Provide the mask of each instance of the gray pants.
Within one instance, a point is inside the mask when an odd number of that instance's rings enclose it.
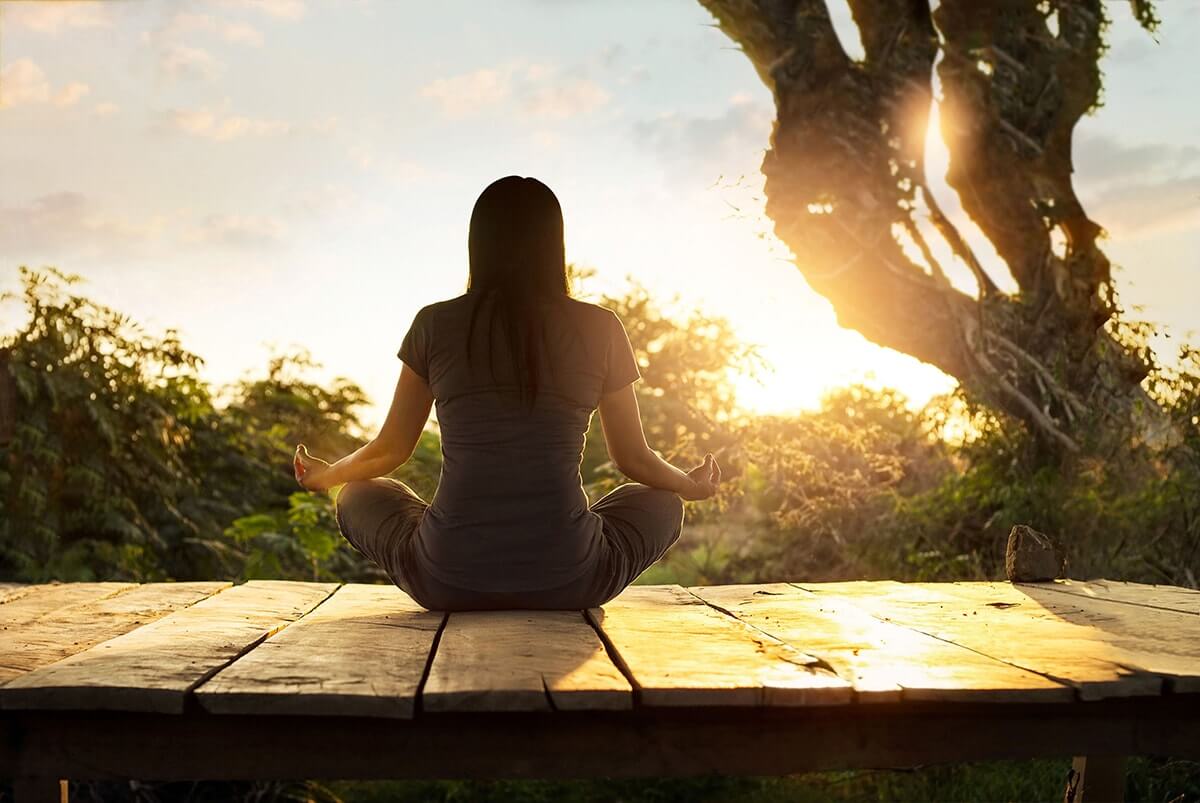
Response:
[[[413,556],[413,539],[428,504],[404,483],[387,477],[347,483],[337,496],[336,517],[341,534],[360,552],[380,566],[397,586],[427,609],[446,611],[510,609],[559,609],[578,610],[599,605],[613,598],[663,555],[680,536],[684,516],[682,500],[676,493],[634,483],[622,484],[590,507],[602,519],[603,543],[597,560],[579,580],[558,588],[521,592],[488,592],[457,588],[444,584],[422,569]]]

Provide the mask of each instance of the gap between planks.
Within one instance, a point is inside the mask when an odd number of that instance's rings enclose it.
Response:
[[[1043,583],[1021,583],[1016,586],[1047,590],[1083,598],[1196,615],[1200,615],[1200,591],[1173,586],[1155,585],[1106,580],[1091,581],[1059,580]]]
[[[327,715],[412,718],[432,647],[446,615],[425,610],[393,584],[348,584],[341,587],[304,616],[255,645],[194,689],[193,695],[203,709],[219,714],[280,715]]]
[[[1076,698],[1071,687],[908,627],[880,620],[856,606],[826,599],[786,583],[765,584],[695,587],[688,590],[710,605],[732,617],[822,660],[840,677],[853,684],[858,702],[865,703],[908,701],[981,702],[1066,702]]]
[[[580,610],[450,612],[440,636],[421,695],[423,712],[629,710],[632,706],[632,684],[611,658],[606,647]]]
[[[779,706],[838,705],[853,701],[851,685],[828,670],[817,659],[718,610],[679,586],[631,586],[603,607],[586,612],[594,628],[605,636],[607,647],[619,657],[632,684],[639,689],[639,702],[646,707],[673,706]]]
[[[0,685],[30,671],[56,662],[200,601],[231,586],[227,581],[206,582],[173,582],[136,585],[105,595],[58,607],[23,623],[20,627],[4,627],[0,632]],[[0,607],[0,622],[5,618]]]
[[[22,676],[0,688],[0,707],[9,709],[112,710],[182,713],[192,690],[262,640],[314,608],[337,588],[337,584],[282,581],[251,581],[205,599],[193,605]]]
[[[1089,600],[1032,586],[1021,587],[1006,583],[903,583],[880,581],[850,583],[794,584],[823,596],[841,598],[881,619],[902,624],[985,655],[1075,686],[1081,699],[1162,694],[1165,682],[1173,692],[1200,689],[1200,620],[1188,614],[1098,600]]]

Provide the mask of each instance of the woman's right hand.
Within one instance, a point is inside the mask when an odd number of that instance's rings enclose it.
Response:
[[[304,444],[298,444],[293,459],[293,467],[296,480],[304,489],[317,492],[327,490],[333,485],[330,473],[330,464],[309,454]]]
[[[698,501],[710,498],[716,493],[721,477],[721,471],[713,453],[708,453],[701,465],[687,472],[687,476],[691,481],[691,485],[678,492],[682,499],[689,501]]]

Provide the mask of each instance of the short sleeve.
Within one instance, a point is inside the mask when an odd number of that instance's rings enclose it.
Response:
[[[604,393],[609,393],[624,387],[641,378],[640,372],[634,351],[626,331],[620,319],[615,313],[610,313],[606,374],[602,388]]]
[[[429,357],[431,337],[430,328],[431,315],[429,307],[424,307],[415,315],[412,323],[402,342],[397,356],[416,373],[428,381],[429,371]]]

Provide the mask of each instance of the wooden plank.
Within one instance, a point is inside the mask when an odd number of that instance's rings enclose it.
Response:
[[[598,635],[579,611],[499,611],[452,613],[444,628],[422,697],[423,711],[474,711],[622,710],[632,708],[632,687],[612,661]]]
[[[69,803],[69,789],[67,781],[53,778],[40,778],[18,777],[13,779],[12,784],[14,803]]]
[[[24,595],[37,587],[36,585],[10,582],[0,583],[0,604],[10,601]]]
[[[588,611],[589,618],[611,645],[638,692],[640,703],[650,706],[781,706],[842,704],[853,700],[852,686],[823,667],[816,659],[711,607],[679,586],[634,586],[601,608]]]
[[[923,584],[884,582],[796,584],[821,596],[842,598],[882,619],[913,628],[1011,664],[1072,685],[1084,701],[1114,696],[1156,695],[1162,691],[1163,681],[1156,672],[1169,667],[1174,671],[1186,672],[1189,659],[1182,655],[1195,649],[1178,641],[1192,621],[1186,615],[1107,602],[1111,610],[1094,617],[1084,613],[1080,604],[1088,601],[1059,593],[1004,583]],[[1169,632],[1157,641],[1151,635],[1139,645],[1137,635],[1113,629],[1111,620],[1121,620],[1132,632],[1146,626],[1156,614],[1171,617]],[[1156,658],[1150,651],[1165,647],[1170,652]],[[1200,665],[1195,658],[1191,659],[1194,672]]]
[[[428,612],[395,586],[356,584],[343,586],[308,615],[269,638],[197,688],[195,694],[202,708],[220,714],[258,714],[411,717],[432,646],[445,614]]]
[[[199,601],[231,585],[227,582],[196,582],[192,583],[157,583],[131,587],[119,594],[58,608],[19,628],[11,628],[0,631],[0,685],[32,670],[50,664]]]
[[[1126,778],[1126,756],[1100,755],[1098,756],[1076,756],[1073,760],[1064,797],[1064,803],[1119,803],[1125,800]]]
[[[1200,591],[1166,585],[1155,585],[1106,580],[1085,581],[1071,580],[1057,580],[1050,583],[1020,584],[1090,598],[1200,615]]]
[[[104,582],[90,583],[55,583],[35,586],[25,593],[15,595],[0,606],[0,631],[23,627],[59,609],[99,600],[125,592],[137,586],[133,583]]]
[[[412,720],[344,717],[215,716],[200,711],[174,716],[120,712],[77,712],[9,714],[6,749],[0,751],[0,777],[96,779],[138,778],[160,780],[322,778],[545,778],[775,775],[826,770],[913,766],[947,762],[1117,754],[1200,758],[1200,695],[1182,695],[1067,704],[947,704],[851,705],[813,709],[707,708],[676,711],[657,709],[640,713],[422,715]]]
[[[859,702],[932,701],[988,702],[1041,702],[1073,700],[1075,695],[1071,687],[911,629],[877,619],[859,608],[808,592],[785,583],[762,585],[734,585],[690,588],[690,592],[749,624],[827,663],[839,676],[853,684]]]
[[[1023,596],[1077,626],[1089,630],[1094,638],[1103,640],[1114,652],[1119,663],[1136,671],[1153,673],[1163,678],[1169,690],[1179,693],[1200,692],[1200,615],[1103,599],[1063,594],[1059,591],[1036,586],[1013,587],[1005,583],[987,584],[991,593],[1007,592],[1016,601]],[[961,593],[956,583],[953,592]]]
[[[116,710],[182,713],[189,691],[248,649],[306,613],[335,590],[336,584],[281,581],[253,581],[228,590],[151,623],[45,667],[31,671],[0,688],[0,709]]]

